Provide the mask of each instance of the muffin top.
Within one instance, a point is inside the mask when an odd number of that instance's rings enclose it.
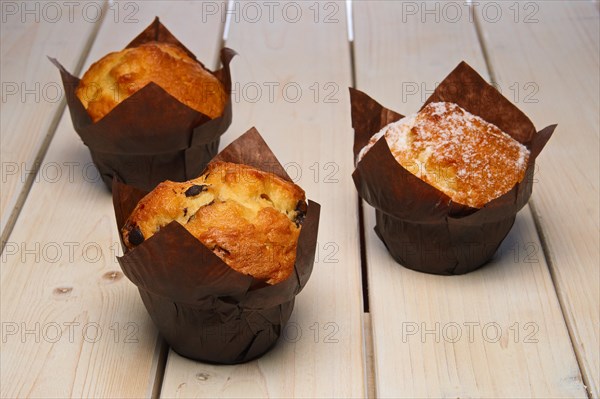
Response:
[[[181,183],[166,181],[160,184],[139,202],[122,229],[123,241],[130,250],[173,221],[177,221],[203,244],[235,270],[271,284],[275,284],[284,280],[292,273],[295,263],[297,243],[303,219],[307,208],[304,191],[298,186],[275,175],[246,165],[223,162],[211,162],[203,175],[195,179]]]
[[[221,115],[227,100],[227,95],[221,82],[198,62],[192,58],[180,47],[168,43],[150,42],[137,47],[130,48],[108,54],[91,66],[82,78],[76,90],[76,94],[95,123],[101,119],[121,102],[151,82],[155,83],[182,103],[193,109],[206,115],[212,119]]]
[[[530,150],[494,125],[468,112],[456,104],[447,102],[428,103],[419,113],[408,116],[383,128],[371,138],[368,144],[359,153],[357,161],[361,160],[378,139],[384,136],[394,157],[405,169],[450,197],[454,202],[476,208],[480,208],[490,201],[506,193],[524,178]]]

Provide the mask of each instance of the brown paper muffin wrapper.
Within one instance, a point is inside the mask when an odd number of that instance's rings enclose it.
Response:
[[[245,362],[261,356],[275,344],[291,314],[295,297],[307,283],[313,267],[318,229],[320,205],[308,199],[308,207],[298,240],[294,272],[287,279],[276,285],[269,285],[236,271],[228,266],[177,222],[171,223],[132,250],[124,248],[125,254],[118,259],[124,273],[138,288],[143,301],[152,319],[171,347],[182,356],[211,363],[231,364]],[[256,130],[252,128],[222,151],[214,160],[240,163],[273,173],[291,182],[284,169]],[[113,186],[113,200],[119,232],[136,205],[146,192],[119,182],[115,179]]]
[[[465,63],[461,62],[439,85],[423,106],[431,102],[453,102],[470,112],[495,125],[531,150],[525,178],[508,192],[478,209],[452,202],[448,196],[415,176],[397,162],[391,152],[385,139],[378,140],[356,166],[353,177],[359,195],[377,210],[375,231],[396,261],[407,268],[429,273],[448,275],[463,274],[476,269],[489,261],[512,227],[517,213],[527,202],[531,194],[535,160],[553,133],[556,125],[549,126],[537,133],[530,119]],[[368,142],[372,135],[388,124],[404,117],[382,106],[364,93],[350,88],[352,124],[355,131],[354,156],[356,161],[359,152]]]
[[[75,92],[80,79],[70,74],[57,60],[50,58],[60,71],[74,128],[91,153],[92,159],[106,185],[111,189],[113,177],[145,190],[150,190],[163,180],[185,181],[197,176],[217,153],[220,137],[228,128],[232,121],[231,99],[227,101],[223,114],[219,118],[212,119],[180,102],[154,83],[150,83],[120,103],[99,121],[94,124]],[[194,59],[197,58],[162,25],[158,18],[125,48],[136,47],[150,41],[165,42],[179,46]],[[232,49],[222,48],[220,55],[223,68],[213,73],[223,85],[230,98],[231,92],[230,62],[236,53]],[[199,95],[210,87],[199,87]]]

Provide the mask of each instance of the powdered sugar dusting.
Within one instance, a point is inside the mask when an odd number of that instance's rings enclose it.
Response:
[[[385,135],[389,147],[401,151],[409,148],[409,137],[410,129],[413,127],[417,114],[412,114],[385,126],[378,132],[372,136],[368,143],[362,148],[357,157],[356,163],[358,163],[378,140]]]

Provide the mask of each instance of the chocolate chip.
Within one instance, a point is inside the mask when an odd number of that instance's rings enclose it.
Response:
[[[184,208],[183,212],[184,212],[183,214],[184,218],[187,214],[188,208]]]
[[[307,205],[305,201],[303,200],[299,200],[297,204],[295,209],[297,212],[301,212],[305,214],[306,214],[307,209]]]
[[[206,185],[194,185],[190,187],[185,191],[185,197],[190,197],[195,196],[208,189]]]
[[[305,201],[301,200],[297,203],[295,210],[296,212],[295,223],[298,228],[302,223],[305,217],[307,209],[307,205]]]
[[[301,213],[297,213],[295,218],[294,221],[296,225],[296,227],[300,227],[300,225],[302,225],[305,215]]]
[[[129,234],[128,239],[131,244],[136,246],[142,243],[145,239],[141,231],[138,226],[134,226],[130,231]]]

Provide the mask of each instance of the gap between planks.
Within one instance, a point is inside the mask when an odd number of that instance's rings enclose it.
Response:
[[[359,241],[363,305],[363,344],[365,375],[366,398],[373,399],[377,397],[375,378],[374,345],[372,329],[371,316],[369,312],[369,297],[366,246],[363,200],[357,194],[356,196],[357,204]],[[354,33],[353,8],[353,4],[352,0],[346,0],[346,13],[348,29],[348,41],[350,57],[351,84],[353,88],[357,89],[357,80],[355,58]]]
[[[154,357],[156,364],[155,363],[154,383],[152,387],[151,394],[147,395],[152,399],[158,399],[161,397],[161,393],[164,380],[165,373],[168,356],[170,347],[162,336],[159,336],[155,349],[155,353]]]
[[[369,312],[369,300],[368,279],[364,217],[363,202],[357,194],[356,198],[358,203],[357,207],[359,227],[360,262],[361,266],[362,293],[363,297],[363,334],[364,344],[365,374],[366,397],[370,399],[375,398],[377,394],[375,380],[375,370],[372,327],[371,320],[371,316]],[[350,0],[346,0],[346,12],[348,28],[348,40],[350,56],[351,83],[352,87],[356,89],[357,84],[356,73],[355,56],[354,39],[353,2]]]
[[[360,253],[361,276],[362,284],[363,306],[363,311],[368,314],[369,310],[369,299],[368,284],[367,261],[365,235],[364,216],[362,200],[357,193],[356,198],[357,202],[358,222]],[[353,89],[357,89],[356,80],[355,52],[353,39],[354,35],[353,29],[354,25],[353,21],[352,2],[348,0],[346,2],[346,13],[348,25],[348,41],[350,56],[351,85]]]
[[[533,202],[529,200],[528,204],[531,210],[531,213],[536,233],[540,241],[542,252],[548,268],[549,275],[553,285],[564,321],[567,328],[569,338],[573,350],[588,399],[594,399],[590,388],[590,384],[584,369],[583,356],[575,342],[574,329],[566,315],[567,310],[561,294],[562,291],[554,271],[553,258],[545,255],[549,253],[548,243],[539,219],[539,215]],[[490,60],[485,38],[483,34],[479,15],[472,13],[476,33],[485,62],[487,71],[492,85],[496,85],[497,83],[495,71]],[[600,12],[600,2],[595,1],[595,2]],[[475,6],[471,5],[469,7],[473,8]]]
[[[584,368],[583,354],[580,353],[578,346],[576,344],[574,327],[566,316],[567,311],[566,306],[563,300],[562,290],[557,280],[557,277],[554,271],[553,258],[545,255],[550,253],[546,235],[543,232],[539,218],[539,214],[534,203],[530,201],[529,204],[535,228],[539,238],[543,254],[549,269],[549,274],[553,285],[556,292],[558,301],[567,329],[571,343],[583,382],[588,399],[593,399],[593,394],[591,391],[591,385]]]
[[[480,48],[486,67],[491,84],[494,86],[497,84],[495,72],[489,58],[488,50],[486,45],[481,26],[481,23],[478,16],[474,14],[474,5],[469,5],[471,15],[474,15],[473,20],[476,34]]]
[[[0,237],[0,254],[2,254],[18,218],[29,193],[39,172],[40,168],[55,134],[66,108],[66,99],[63,98],[51,120],[50,124],[32,164],[32,172],[28,174],[25,182],[19,194],[12,210]],[[95,24],[73,71],[74,76],[79,75],[94,43],[107,13],[108,2],[104,0],[100,18]],[[47,59],[41,62],[49,62]]]

